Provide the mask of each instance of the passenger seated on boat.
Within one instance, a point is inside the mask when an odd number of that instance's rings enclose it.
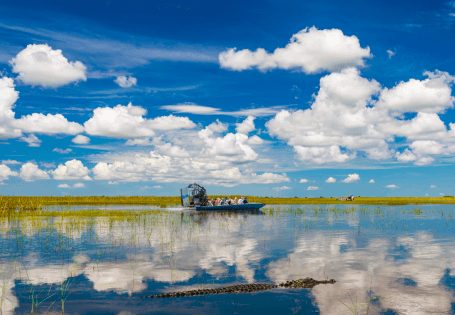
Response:
[[[233,201],[233,204],[238,204],[238,201],[236,196]]]
[[[242,196],[238,201],[238,204],[243,204],[243,200],[244,200]]]
[[[248,202],[247,198],[241,197],[241,198],[238,203],[240,204],[244,204],[248,203]]]

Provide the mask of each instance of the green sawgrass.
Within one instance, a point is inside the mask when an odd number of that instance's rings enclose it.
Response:
[[[47,206],[56,205],[68,206],[77,205],[158,205],[165,208],[168,204],[175,205],[180,204],[180,196],[176,197],[165,197],[143,196],[119,196],[115,197],[97,196],[78,197],[70,196],[61,197],[53,196],[0,196],[0,212],[19,211],[34,211],[41,210]]]
[[[13,211],[19,212],[40,211],[49,206],[99,205],[157,205],[164,208],[168,205],[180,205],[180,197],[132,196],[119,196],[115,197],[97,196],[78,197],[68,196],[63,197],[49,196],[30,197],[24,196],[0,196],[0,213],[12,212]],[[246,196],[250,202],[266,203],[270,205],[321,204],[351,204],[374,205],[397,205],[420,204],[455,204],[455,197],[451,196],[437,197],[357,197],[352,201],[336,200],[340,197],[322,198],[301,198],[295,197],[293,198]],[[241,196],[235,195],[224,196],[212,195],[208,198],[228,197],[233,198]]]
[[[372,205],[398,205],[421,204],[455,204],[455,198],[451,196],[437,197],[357,197],[352,201],[336,200],[340,197],[325,198],[283,198],[255,197],[253,196],[248,198],[250,202],[256,202],[265,203],[271,205],[283,205],[318,204],[322,205],[329,204],[349,204]]]
[[[11,218],[24,218],[45,217],[86,218],[104,217],[117,218],[129,218],[140,217],[145,215],[158,214],[162,214],[163,212],[159,210],[102,210],[94,209],[92,210],[77,210],[55,211],[51,211],[45,210],[25,212],[19,211],[15,211],[0,213],[0,217],[4,216]]]

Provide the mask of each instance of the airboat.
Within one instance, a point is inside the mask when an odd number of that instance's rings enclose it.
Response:
[[[214,206],[210,206],[208,202],[207,192],[205,188],[195,183],[191,184],[187,187],[180,189],[181,195],[181,203],[182,207],[197,210],[207,211],[234,210],[258,210],[267,204],[261,203],[257,203],[235,204]]]

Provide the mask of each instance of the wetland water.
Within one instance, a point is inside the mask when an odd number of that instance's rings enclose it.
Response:
[[[455,205],[386,206],[294,206],[266,206],[263,211],[234,213],[181,211],[170,209],[134,217],[81,217],[73,214],[79,209],[101,209],[91,205],[61,214],[54,208],[56,216],[36,216],[0,217],[0,307],[2,314],[171,314],[341,314],[366,313],[367,307],[362,304],[371,300],[367,314],[454,314],[455,304],[455,223],[453,217]],[[306,277],[322,280],[335,279],[335,284],[320,284],[311,289],[275,288],[261,292],[194,296],[190,297],[141,299],[140,296],[187,290],[225,287],[238,284],[259,283],[275,284]],[[150,210],[150,207],[109,206],[107,210]]]

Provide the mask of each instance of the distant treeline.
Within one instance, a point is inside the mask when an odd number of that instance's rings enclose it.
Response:
[[[175,197],[139,196],[117,196],[113,197],[105,196],[91,196],[81,197],[67,196],[63,197],[51,196],[38,196],[34,197],[20,196],[0,196],[0,214],[14,210],[19,211],[30,211],[39,210],[51,205],[64,205],[68,206],[75,205],[159,205],[163,207],[170,205],[179,205],[181,201],[179,196]],[[347,201],[335,200],[340,197],[326,198],[322,197],[318,198],[305,198],[296,197],[292,198],[248,196],[244,195],[242,196],[248,198],[249,202],[256,202],[276,205],[297,204],[353,204],[376,205],[395,205],[418,204],[455,204],[455,199],[453,196],[436,197],[355,197],[355,201]],[[227,196],[216,195],[212,195],[208,198],[214,199],[220,197],[238,198],[242,195],[231,195]]]

